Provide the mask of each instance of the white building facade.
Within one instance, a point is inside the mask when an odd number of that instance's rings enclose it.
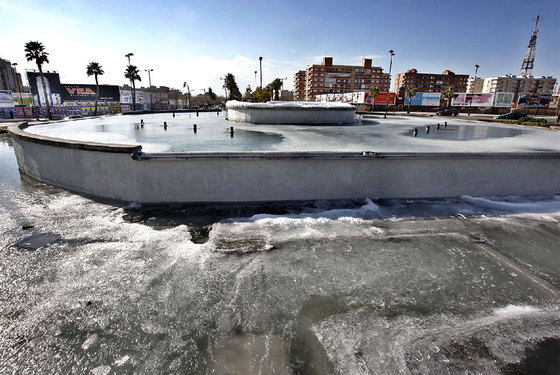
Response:
[[[525,78],[514,76],[501,76],[499,77],[493,77],[485,78],[483,83],[482,92],[488,93],[505,92],[513,92],[519,94],[526,93],[545,94],[552,95],[557,79],[549,76]]]

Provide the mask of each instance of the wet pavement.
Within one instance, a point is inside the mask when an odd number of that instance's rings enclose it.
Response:
[[[121,206],[93,200],[34,181],[19,174],[9,136],[1,134],[0,143],[0,373],[187,374],[557,374],[560,361],[560,196],[500,197],[460,197],[453,199],[320,201],[223,205]],[[61,237],[34,250],[20,249],[15,245],[31,235],[55,233]]]

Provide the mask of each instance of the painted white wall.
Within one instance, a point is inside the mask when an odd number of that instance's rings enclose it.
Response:
[[[301,110],[279,109],[270,110],[258,109],[228,109],[228,119],[232,121],[259,124],[334,124],[338,123],[345,124],[351,124],[354,122],[355,110],[326,110],[322,109],[312,110]]]
[[[522,154],[405,154],[362,155],[358,153],[337,154],[325,153],[236,153],[211,155],[207,154],[175,154],[147,155],[147,160],[134,160],[129,153],[93,151],[72,147],[58,147],[55,142],[40,143],[13,135],[14,147],[20,169],[25,173],[41,181],[66,189],[99,197],[142,203],[169,202],[208,202],[267,201],[377,197],[382,198],[420,198],[457,196],[467,194],[476,196],[499,195],[552,194],[560,193],[560,153]]]
[[[228,119],[232,121],[259,124],[334,124],[338,123],[345,124],[350,124],[354,122],[355,108],[349,104],[337,103],[283,102],[252,103],[233,101],[227,101]]]

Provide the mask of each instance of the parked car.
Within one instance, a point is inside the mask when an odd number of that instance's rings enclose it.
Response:
[[[500,115],[495,118],[500,119],[506,119],[517,120],[523,117],[525,117],[528,115],[524,112],[520,111],[514,111],[504,114]]]
[[[437,112],[437,115],[444,116],[456,116],[458,115],[458,111],[455,109],[448,108],[444,110],[442,110]]]

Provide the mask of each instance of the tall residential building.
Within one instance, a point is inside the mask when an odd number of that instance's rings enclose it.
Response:
[[[493,93],[498,92],[512,92],[518,94],[530,93],[545,94],[553,94],[557,79],[550,76],[546,77],[519,77],[512,75],[508,75],[504,76],[484,78],[483,92]]]
[[[457,92],[467,92],[467,81],[470,75],[460,74],[456,74],[449,70],[445,70],[442,74],[424,73],[418,73],[416,69],[411,69],[404,73],[400,73],[396,75],[394,88],[397,95],[404,96],[405,87],[412,87],[416,88],[417,92],[442,92],[449,86],[453,86],[456,93]]]
[[[301,70],[297,72],[296,72],[294,76],[294,100],[297,101],[305,101],[306,78],[306,72],[305,70]]]
[[[21,76],[16,69],[9,60],[1,59],[0,57],[0,90],[10,90],[15,93],[23,91],[23,86]]]
[[[466,92],[469,93],[479,93],[483,92],[484,79],[478,78],[475,79],[471,77],[472,78],[468,78]]]
[[[388,92],[390,85],[390,75],[383,73],[382,67],[373,67],[371,59],[363,58],[361,66],[337,65],[333,65],[333,57],[324,57],[322,64],[315,64],[307,66],[306,71],[298,71],[294,76],[294,100],[314,101],[317,95],[332,93],[347,93],[357,91],[368,91],[374,87],[379,87],[381,92]],[[305,85],[302,96],[302,81],[305,76]]]

